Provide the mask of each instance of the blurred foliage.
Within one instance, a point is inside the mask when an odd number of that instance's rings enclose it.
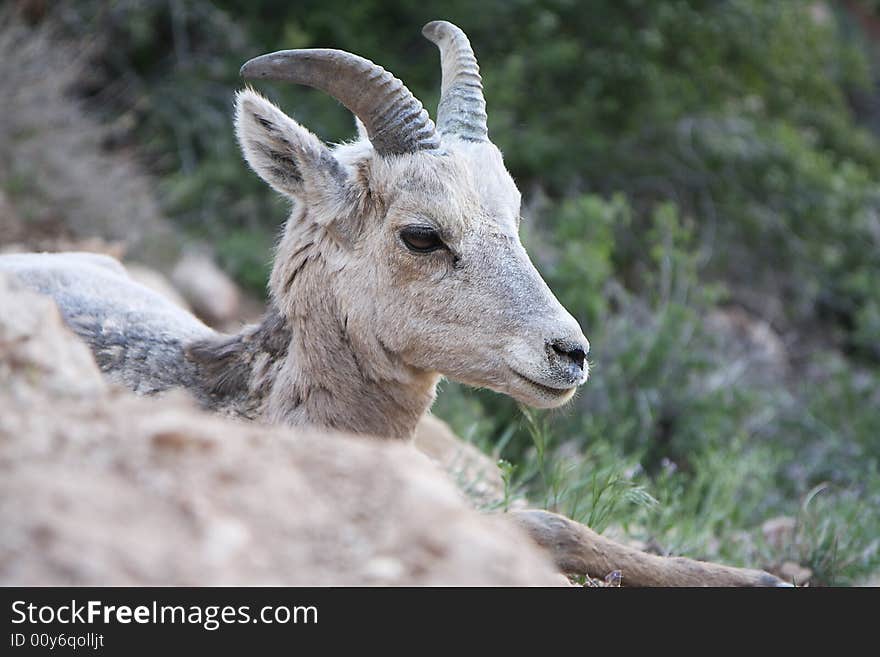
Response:
[[[878,4],[748,0],[536,0],[438,1],[228,0],[82,0],[57,12],[70,34],[99,40],[93,70],[80,92],[117,127],[120,143],[135,143],[159,178],[166,212],[190,233],[213,242],[224,265],[252,290],[263,289],[270,244],[287,210],[242,163],[232,133],[230,111],[239,65],[249,57],[281,48],[336,47],[356,52],[394,71],[430,109],[437,105],[440,73],[436,51],[419,33],[424,22],[443,17],[466,29],[483,70],[492,138],[500,147],[527,200],[523,237],[548,283],[583,326],[593,345],[593,379],[569,408],[538,418],[524,414],[507,398],[445,383],[435,411],[485,450],[507,460],[504,476],[535,499],[602,526],[617,525],[673,551],[758,565],[785,557],[808,563],[820,582],[847,583],[880,566],[880,477],[880,142],[862,105],[878,107],[877,47],[865,36],[859,20],[880,17]],[[261,89],[321,137],[333,142],[354,137],[352,118],[333,100],[312,90],[267,84]],[[787,367],[757,367],[732,330],[720,330],[706,319],[735,306],[781,335]],[[799,517],[799,533],[783,553],[768,551],[755,527],[775,513]],[[864,14],[860,19],[845,7],[856,4]]]

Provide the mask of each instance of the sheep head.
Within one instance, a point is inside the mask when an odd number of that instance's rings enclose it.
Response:
[[[279,246],[270,283],[271,295],[280,312],[290,318],[302,311],[302,292],[327,295],[352,348],[361,355],[366,376],[393,377],[395,367],[411,374],[439,374],[470,385],[491,388],[532,406],[551,407],[565,403],[588,377],[588,343],[577,323],[555,298],[531,262],[518,237],[521,196],[487,130],[485,104],[476,60],[464,32],[450,23],[439,21],[427,24],[423,33],[440,47],[443,75],[437,127],[405,85],[380,67],[353,54],[334,50],[294,50],[264,55],[247,62],[241,70],[245,78],[290,81],[319,88],[333,95],[356,115],[361,139],[331,148],[256,92],[246,88],[236,96],[236,130],[246,161],[271,187],[294,200],[294,209]]]

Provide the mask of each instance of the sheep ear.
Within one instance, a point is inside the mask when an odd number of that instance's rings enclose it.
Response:
[[[340,166],[330,151],[316,136],[289,117],[267,99],[250,89],[244,89],[236,94],[235,117],[236,134],[245,159],[254,171],[276,191],[291,197],[302,197],[310,189],[319,189],[322,196],[342,191],[345,176]]]

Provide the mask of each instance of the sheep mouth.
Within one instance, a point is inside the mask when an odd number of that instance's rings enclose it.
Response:
[[[531,388],[540,391],[544,396],[561,399],[572,395],[578,386],[570,384],[563,387],[553,387],[536,381],[512,368],[510,368],[511,372],[520,380],[524,382]]]

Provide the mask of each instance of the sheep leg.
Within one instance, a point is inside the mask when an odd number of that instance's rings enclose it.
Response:
[[[680,557],[664,557],[646,553],[611,540],[578,523],[558,514],[540,510],[519,510],[508,513],[538,544],[549,551],[561,572],[568,574],[585,574],[602,579],[614,570],[622,572],[622,585],[631,586],[691,587],[706,586],[788,586],[785,582],[770,574],[760,570],[737,568]]]

